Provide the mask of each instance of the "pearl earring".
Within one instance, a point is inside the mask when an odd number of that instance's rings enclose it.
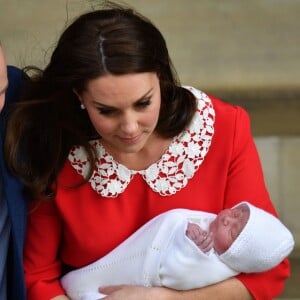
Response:
[[[81,102],[80,107],[83,111],[85,108],[84,104],[82,103]]]

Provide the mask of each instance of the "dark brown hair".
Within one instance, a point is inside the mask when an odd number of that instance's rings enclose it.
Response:
[[[29,188],[33,195],[55,195],[56,189],[55,184],[57,176],[63,165],[73,145],[82,145],[86,150],[93,167],[95,160],[94,150],[89,144],[89,140],[98,137],[86,112],[80,109],[78,100],[73,91],[76,90],[80,94],[85,88],[88,81],[107,74],[118,75],[145,72],[155,72],[159,77],[162,99],[160,115],[156,130],[163,137],[173,137],[181,132],[189,123],[196,109],[196,104],[193,95],[185,89],[181,88],[178,81],[170,59],[165,41],[159,30],[147,19],[131,9],[116,6],[90,12],[80,16],[63,32],[52,55],[49,63],[43,71],[35,68],[25,68],[30,77],[22,100],[16,106],[10,118],[6,138],[6,153],[9,165],[13,172],[22,178],[25,184]]]

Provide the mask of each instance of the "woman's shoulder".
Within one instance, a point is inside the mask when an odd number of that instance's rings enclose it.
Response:
[[[197,88],[190,86],[182,86],[187,89],[194,95],[198,102],[198,107],[201,102],[206,106],[211,108],[210,109],[213,113],[215,117],[215,122],[216,122],[215,126],[218,126],[221,122],[223,126],[225,126],[227,122],[229,126],[229,124],[236,125],[236,122],[240,122],[248,124],[249,122],[249,116],[245,109],[240,106],[231,103],[217,97],[209,93],[207,93]]]
[[[83,176],[78,173],[72,166],[68,158],[65,162],[65,163],[59,174],[58,179],[58,186],[62,187],[63,186],[68,187],[73,186],[80,185],[84,180]]]
[[[202,90],[192,86],[185,85],[182,87],[190,91],[198,101],[201,100],[207,103],[211,103],[214,109],[220,113],[227,114],[231,115],[229,114],[243,113],[247,114],[245,110],[241,107],[233,104],[213,95]]]
[[[216,112],[216,114],[220,117],[231,119],[233,118],[234,119],[238,118],[247,119],[248,121],[249,117],[248,114],[244,108],[238,105],[235,105],[225,101],[213,95],[209,94],[208,93],[208,97],[209,97]]]

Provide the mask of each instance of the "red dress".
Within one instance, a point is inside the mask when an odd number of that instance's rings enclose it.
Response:
[[[221,210],[244,200],[249,202],[270,212],[276,214],[266,189],[260,162],[251,133],[248,115],[242,108],[228,104],[190,88],[198,99],[199,109],[191,125],[186,132],[175,138],[161,160],[143,171],[133,171],[118,163],[106,152],[98,141],[93,142],[101,158],[90,181],[80,186],[73,187],[82,181],[82,174],[85,174],[87,164],[84,153],[79,147],[74,147],[60,175],[57,197],[54,201],[45,201],[34,207],[29,216],[28,227],[24,258],[25,275],[28,292],[28,300],[39,300],[48,299],[64,293],[59,281],[61,274],[61,265],[65,264],[75,268],[84,266],[102,257],[118,245],[145,223],[158,214],[174,208],[185,208],[205,211],[217,214]],[[289,264],[287,258],[277,267],[267,272],[256,274],[241,274],[237,276],[249,290],[256,299],[273,299],[282,292],[285,279],[289,276]]]

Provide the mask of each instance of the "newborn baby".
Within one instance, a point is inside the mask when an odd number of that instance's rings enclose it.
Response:
[[[128,284],[148,286],[163,286],[180,290],[194,289],[215,283],[236,275],[241,272],[262,272],[274,267],[290,254],[294,246],[294,241],[291,233],[276,217],[246,202],[243,202],[231,209],[225,209],[217,215],[205,212],[182,209],[175,209],[164,213],[151,220],[106,256],[89,265],[66,274],[61,280],[62,285],[69,297],[74,300],[94,300],[103,298],[106,296],[98,292],[99,287],[111,285]],[[275,234],[270,234],[270,227]]]
[[[204,230],[198,225],[194,223],[188,223],[186,234],[203,252],[207,252],[213,248],[219,254],[221,254],[227,250],[238,236],[246,224],[248,220],[250,212],[248,206],[245,204],[241,204],[231,209],[224,209],[217,215],[215,220],[210,223],[209,227],[209,231]]]

